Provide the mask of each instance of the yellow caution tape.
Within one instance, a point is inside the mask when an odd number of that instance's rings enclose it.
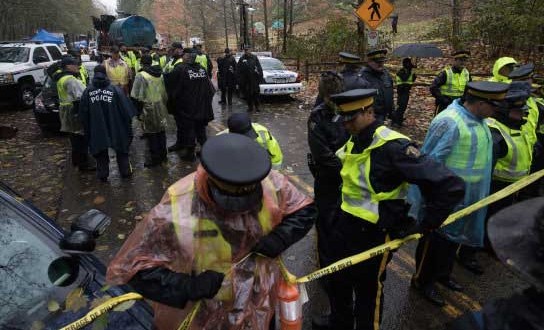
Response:
[[[60,329],[61,330],[76,330],[81,329],[112,309],[116,306],[124,302],[132,300],[139,300],[144,298],[140,294],[134,293],[128,293],[123,295],[109,299],[103,303],[94,308],[90,311],[83,317],[76,321]]]
[[[414,234],[400,239],[396,239],[371,249],[349,257],[340,260],[324,268],[320,269],[300,278],[296,279],[296,282],[303,283],[311,281],[341,270],[349,267],[391,250],[397,249],[406,242],[421,238],[422,234]],[[445,226],[476,211],[516,192],[538,180],[544,176],[544,169],[530,175],[479,201],[469,206],[450,215],[441,226]]]

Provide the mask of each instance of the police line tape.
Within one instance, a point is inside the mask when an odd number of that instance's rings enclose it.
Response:
[[[324,268],[315,271],[307,275],[298,278],[294,275],[290,273],[282,260],[278,258],[281,272],[287,282],[292,283],[306,283],[347,268],[389,251],[397,249],[407,242],[421,238],[423,234],[414,234],[400,239],[396,239],[363,252],[340,260]],[[451,224],[457,220],[506,197],[522,189],[543,177],[544,177],[544,169],[532,174],[469,206],[450,215],[442,225],[442,227]],[[128,293],[126,294],[112,298],[101,304],[93,309],[82,318],[60,329],[61,330],[77,330],[81,329],[112,309],[116,306],[126,301],[143,299],[142,295],[135,293]],[[188,330],[201,306],[201,301],[197,301],[189,314],[185,318],[177,330]],[[235,264],[240,263],[247,259],[251,254],[248,255]]]
[[[284,274],[285,279],[293,283],[306,283],[347,268],[379,255],[383,254],[388,251],[397,249],[407,242],[421,238],[423,234],[414,234],[400,239],[396,239],[355,255],[342,259],[328,266],[301,277],[297,278],[291,274]],[[450,215],[442,225],[442,227],[450,224],[478,210],[504,198],[522,189],[543,177],[544,177],[544,170],[541,170],[517,181],[497,192],[473,204]],[[287,270],[282,269],[282,273]]]

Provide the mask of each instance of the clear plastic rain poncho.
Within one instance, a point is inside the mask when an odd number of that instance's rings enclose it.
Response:
[[[475,116],[460,104],[460,99],[456,99],[450,106],[435,117],[430,126],[421,151],[448,167],[465,181],[465,196],[463,201],[455,207],[454,212],[462,209],[488,196],[490,188],[492,169],[492,145],[491,134],[487,125],[484,120]],[[474,212],[439,230],[448,240],[470,246],[479,247],[483,246],[483,242],[485,227],[486,207]],[[425,202],[417,186],[411,185],[409,189],[408,200],[412,207],[409,214],[421,221],[425,211]],[[465,123],[460,125],[453,117]],[[459,126],[463,125],[466,129]]]
[[[203,258],[215,258],[215,262],[209,269],[226,273],[222,286],[215,298],[203,300],[200,309],[189,329],[237,329],[268,330],[270,321],[274,313],[277,300],[275,286],[280,274],[276,260],[254,255],[243,260],[261,237],[285,217],[310,204],[312,200],[297,190],[283,174],[273,171],[262,181],[263,193],[263,205],[243,213],[227,214],[217,208],[210,197],[206,182],[208,175],[200,165],[196,172],[185,177],[171,186],[160,202],[133,231],[109,266],[107,274],[108,283],[119,285],[127,283],[138,271],[155,267],[164,267],[172,271],[189,274],[201,272]],[[153,302],[156,327],[161,330],[176,330],[192,308],[195,302],[188,302],[184,310]],[[231,252],[226,260],[223,249],[214,249],[213,244],[201,244],[200,240],[194,238],[194,232],[210,221],[214,221],[220,229],[222,236],[230,243]],[[271,228],[262,228],[263,218],[271,224]]]
[[[140,117],[144,133],[155,133],[162,132],[166,129],[168,112],[167,109],[167,95],[162,75],[158,77],[153,76],[146,72],[141,72],[137,73],[131,92],[131,97],[139,101],[144,103],[143,111]]]

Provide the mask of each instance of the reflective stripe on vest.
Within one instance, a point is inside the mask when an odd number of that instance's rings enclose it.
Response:
[[[71,102],[68,98],[68,94],[65,87],[68,80],[71,79],[77,79],[72,75],[65,75],[58,80],[57,85],[57,89],[59,100],[59,105],[64,106],[68,105],[72,105],[72,100]]]
[[[230,245],[224,238],[220,229],[215,222],[209,219],[202,218],[198,219],[191,216],[190,223],[192,230],[192,235],[182,230],[188,228],[184,225],[180,225],[181,221],[180,216],[180,207],[177,193],[168,188],[169,197],[171,201],[172,221],[176,234],[182,243],[187,244],[192,241],[194,256],[192,268],[191,270],[199,274],[207,270],[211,270],[227,274],[230,270],[233,264],[232,255],[232,249]],[[264,200],[261,209],[257,216],[263,232],[263,236],[269,233],[272,229],[272,219],[270,211],[265,206]],[[233,285],[229,286],[223,286],[213,298],[217,300],[228,301],[232,301],[234,297],[233,292]],[[279,201],[275,192],[276,190],[273,183],[269,178],[265,178],[262,182],[264,190],[271,192],[273,203],[278,204]],[[183,197],[192,201],[195,194],[194,181],[188,189],[187,193],[192,195]]]
[[[273,168],[277,170],[281,169],[283,159],[283,155],[279,144],[275,138],[271,135],[267,128],[257,123],[252,123],[252,126],[258,136],[255,140],[258,143],[265,149],[267,150],[270,156]]]
[[[527,101],[528,110],[528,114],[526,118],[527,122],[523,125],[522,124],[521,130],[525,135],[527,139],[532,150],[537,141],[537,133],[539,117],[539,113],[538,106],[534,97],[530,97]]]
[[[456,123],[459,133],[459,139],[453,148],[445,163],[447,167],[463,178],[465,182],[480,182],[484,176],[487,175],[486,171],[490,159],[488,159],[489,154],[477,148],[480,146],[491,146],[491,139],[484,125],[467,125],[457,110],[446,113],[444,116],[453,119]]]
[[[447,76],[445,85],[440,86],[441,94],[443,95],[457,98],[462,96],[464,92],[466,84],[469,82],[470,76],[468,71],[465,67],[461,73],[454,73],[451,67],[448,67],[444,70]]]
[[[371,151],[380,147],[389,141],[400,139],[405,139],[410,140],[409,138],[384,126],[379,126],[374,134],[372,143],[361,154],[351,154],[354,145],[351,138],[346,145],[337,151],[336,155],[339,157],[343,164],[340,174],[342,178],[342,200],[341,209],[346,212],[375,224],[379,218],[379,201],[405,198],[408,184],[403,183],[393,190],[388,192],[382,192],[376,193],[372,186],[370,181],[371,161]]]
[[[410,73],[410,75],[406,81],[402,80],[399,75],[396,75],[396,84],[399,85],[412,85],[414,82],[414,74],[412,73]]]
[[[492,118],[487,118],[487,122],[489,126],[495,128],[500,132],[508,146],[508,151],[506,156],[498,160],[493,173],[494,179],[509,182],[514,182],[528,175],[529,175],[532,158],[532,153],[527,141],[521,131],[511,129],[502,123]]]
[[[205,70],[208,70],[208,61],[206,55],[202,54],[203,55],[197,55],[195,61],[195,62],[200,64]]]

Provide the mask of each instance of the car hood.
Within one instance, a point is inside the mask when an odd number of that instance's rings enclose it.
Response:
[[[0,74],[7,73],[12,73],[12,74],[24,71],[31,69],[35,67],[35,65],[30,63],[16,63],[0,62]]]
[[[263,70],[263,74],[264,78],[283,78],[296,77],[297,75],[295,72],[287,70]]]

